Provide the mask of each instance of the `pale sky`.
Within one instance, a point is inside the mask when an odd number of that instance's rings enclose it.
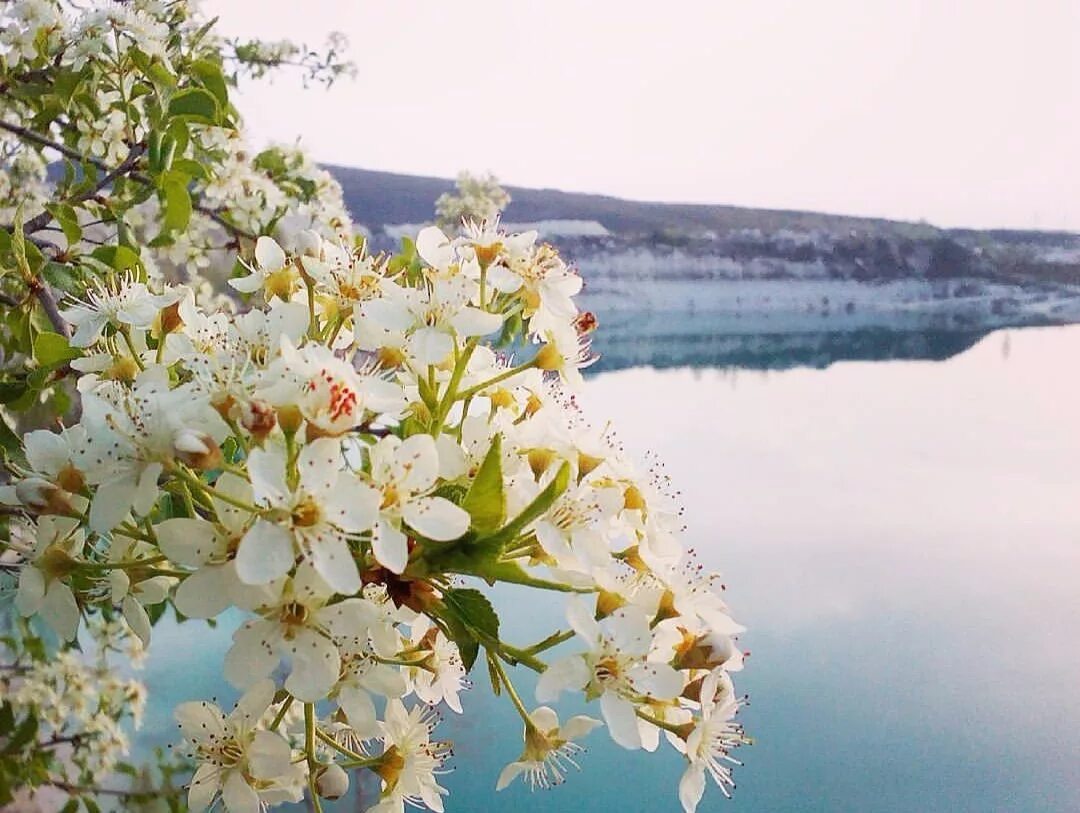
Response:
[[[243,87],[238,104],[258,141],[301,139],[318,160],[360,167],[450,177],[460,169],[491,170],[506,184],[603,193],[634,199],[723,203],[928,220],[939,225],[1080,228],[1080,0],[664,0],[576,0],[206,0],[205,10],[221,17],[222,32],[321,44],[330,29],[348,34],[359,75],[326,91],[282,78]]]

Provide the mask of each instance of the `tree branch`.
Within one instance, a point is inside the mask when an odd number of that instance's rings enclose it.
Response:
[[[79,193],[65,200],[64,203],[71,205],[83,202],[94,197],[102,190],[107,187],[120,176],[130,173],[147,148],[144,144],[139,143],[131,148],[126,158],[116,167],[108,171],[89,189]],[[53,218],[52,214],[46,210],[27,221],[24,226],[24,232],[28,235],[45,227]]]
[[[55,142],[29,129],[0,120],[0,128],[39,146],[52,149],[71,159],[89,163],[106,173],[106,179],[102,179],[106,184],[117,176],[108,177],[121,168],[113,168],[99,159],[85,155],[59,142]],[[254,241],[257,236],[229,222],[220,211],[202,204],[197,196],[192,196],[192,205],[195,210],[206,216],[235,236]],[[155,187],[153,180],[143,173],[131,172],[128,167],[128,178],[146,186]],[[38,215],[25,225],[28,226],[42,215]],[[41,225],[48,223],[50,216]],[[102,183],[93,194],[100,190]]]
[[[35,276],[27,282],[28,287],[41,305],[57,333],[69,339],[72,335],[71,327],[60,313],[58,305],[49,285],[40,278]]]
[[[63,781],[50,779],[45,783],[69,793],[81,794],[85,793],[107,795],[135,799],[149,799],[168,795],[167,791],[143,791],[127,790],[77,785]]]

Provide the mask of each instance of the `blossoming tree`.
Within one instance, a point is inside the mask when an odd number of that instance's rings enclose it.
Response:
[[[246,151],[228,95],[238,73],[301,57],[317,76],[338,72],[333,57],[220,41],[186,3],[134,2],[65,10],[49,0],[7,3],[0,43],[8,179],[30,177],[7,186],[9,224],[0,234],[7,368],[2,385],[8,415],[67,416],[18,437],[7,420],[3,567],[18,579],[5,647],[11,658],[0,715],[0,804],[21,788],[56,787],[93,813],[101,800],[143,801],[162,784],[100,785],[125,748],[119,722],[142,712],[138,686],[85,677],[151,644],[161,614],[211,621],[230,608],[240,617],[221,675],[243,695],[230,712],[209,701],[177,707],[188,806],[201,811],[218,801],[235,813],[306,798],[314,807],[345,794],[356,771],[370,773],[380,790],[370,810],[391,813],[412,804],[443,811],[442,771],[452,748],[435,734],[439,707],[461,714],[468,673],[480,670],[521,717],[522,749],[491,782],[501,789],[520,777],[534,788],[559,784],[577,763],[578,741],[600,727],[624,749],[655,751],[664,741],[686,758],[678,795],[687,812],[696,808],[709,778],[728,795],[734,749],[744,742],[731,675],[743,666],[734,622],[709,575],[682,549],[680,513],[662,479],[642,473],[607,432],[592,429],[574,404],[595,320],[574,304],[582,280],[536,233],[506,234],[495,219],[465,222],[452,236],[428,226],[393,256],[371,256],[353,235],[337,186],[295,150]],[[565,622],[537,643],[511,640],[489,595],[496,583],[565,597]],[[554,706],[567,691],[596,702],[597,712],[561,720]],[[110,747],[56,758],[53,741],[96,742]],[[535,703],[514,685],[520,669],[536,672]],[[77,644],[98,654],[98,667],[72,652]],[[228,285],[208,284],[216,266]],[[45,169],[59,155],[64,176]]]

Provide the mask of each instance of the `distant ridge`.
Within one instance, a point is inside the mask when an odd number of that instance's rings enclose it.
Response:
[[[611,196],[508,186],[512,201],[504,215],[507,222],[532,222],[550,220],[596,220],[611,232],[629,234],[710,230],[720,235],[747,229],[839,232],[855,230],[863,233],[926,238],[934,234],[970,234],[983,233],[1003,242],[1018,240],[1025,242],[1055,241],[1070,233],[1006,229],[982,230],[970,229],[942,229],[923,223],[813,212],[753,208],[714,204],[686,204],[632,201]],[[323,165],[342,184],[346,202],[356,221],[372,228],[388,224],[417,223],[432,220],[436,197],[454,189],[454,180],[331,165]]]

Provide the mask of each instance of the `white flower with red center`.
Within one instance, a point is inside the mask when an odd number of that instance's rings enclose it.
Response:
[[[595,728],[603,724],[599,721],[583,715],[573,717],[560,727],[557,713],[548,706],[540,706],[530,713],[524,732],[525,747],[519,759],[507,765],[499,775],[496,789],[501,790],[508,786],[520,775],[533,791],[537,788],[547,789],[562,784],[570,767],[581,769],[575,759],[584,749],[573,741],[586,735]]]
[[[272,680],[263,680],[254,684],[239,700],[233,712],[226,716],[216,704],[205,702],[188,702],[176,707],[175,716],[197,767],[189,786],[188,805],[193,812],[208,809],[219,795],[229,813],[258,813],[268,805],[287,801],[298,802],[302,797],[304,771],[300,765],[290,765],[292,752],[288,742],[279,734],[265,730],[257,730],[256,725],[273,701],[275,690]]]
[[[350,471],[344,469],[340,442],[332,438],[320,438],[302,448],[297,460],[298,481],[295,487],[290,486],[287,474],[287,450],[274,445],[251,451],[247,462],[255,504],[267,508],[242,538],[236,557],[237,573],[242,581],[251,584],[266,584],[285,575],[292,569],[297,558],[317,572],[334,590],[346,595],[356,593],[362,584],[350,542],[358,533],[371,529],[378,515],[379,493]]]
[[[642,743],[635,706],[651,700],[672,700],[682,692],[684,685],[683,675],[666,663],[650,660],[653,642],[648,616],[638,607],[631,605],[617,610],[599,623],[580,600],[573,599],[568,608],[567,617],[577,636],[589,649],[583,654],[569,656],[550,665],[537,682],[536,696],[542,702],[554,701],[564,689],[584,690],[588,699],[600,699],[603,716],[612,738],[628,750],[640,748]]]
[[[370,364],[359,371],[324,345],[310,343],[298,349],[286,338],[282,338],[280,357],[272,363],[263,376],[264,385],[258,393],[274,405],[295,405],[318,434],[336,436],[362,425],[377,415],[396,412],[404,408],[406,401],[403,387],[388,380]]]

